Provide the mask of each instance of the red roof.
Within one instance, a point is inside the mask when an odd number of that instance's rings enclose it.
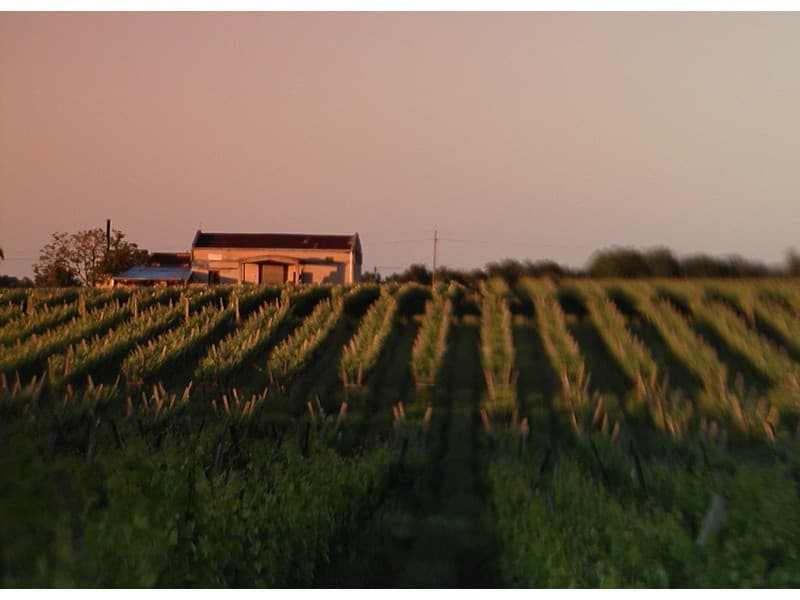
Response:
[[[357,246],[358,234],[348,235],[287,234],[277,233],[209,233],[198,231],[193,244],[192,248],[237,248],[258,249],[262,248],[275,249],[310,249],[351,250]]]

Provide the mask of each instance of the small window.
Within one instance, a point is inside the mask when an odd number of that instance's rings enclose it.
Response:
[[[209,271],[208,274],[208,283],[211,285],[220,283],[220,272],[218,271]]]
[[[313,283],[313,273],[309,272],[305,272],[301,274],[300,282],[305,284],[308,283]]]

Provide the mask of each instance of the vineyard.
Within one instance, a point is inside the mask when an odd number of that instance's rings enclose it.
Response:
[[[795,280],[560,280],[524,278],[512,285],[495,278],[473,290],[457,285],[266,286],[129,289],[39,289],[0,291],[0,586],[12,587],[799,587],[800,550],[800,286]]]

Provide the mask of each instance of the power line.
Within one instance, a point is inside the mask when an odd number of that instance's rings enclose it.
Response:
[[[527,240],[517,240],[502,238],[491,240],[460,238],[439,238],[440,241],[460,243],[482,244],[505,245],[503,244],[526,245],[530,245],[548,247],[572,247],[584,245],[588,245],[588,242],[542,242],[538,240],[531,239]]]
[[[391,240],[379,241],[368,241],[369,246],[376,245],[396,244],[405,243],[416,243],[430,240],[427,238],[414,238],[412,239]]]

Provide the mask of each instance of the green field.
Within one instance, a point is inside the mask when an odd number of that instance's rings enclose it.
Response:
[[[513,286],[497,278],[472,291],[454,284],[433,290],[419,286],[291,287],[6,290],[0,293],[0,586],[20,587],[799,587],[800,572],[800,282],[790,279],[728,280],[518,280]]]

